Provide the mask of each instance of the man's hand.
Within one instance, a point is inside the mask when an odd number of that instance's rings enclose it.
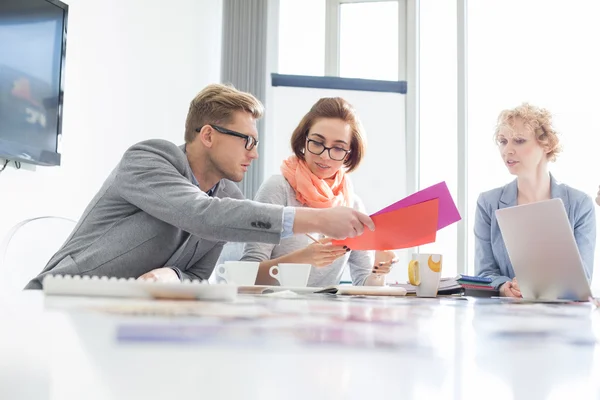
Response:
[[[155,269],[140,276],[137,280],[142,280],[160,282],[180,282],[176,272],[172,268],[166,267]]]
[[[357,236],[363,233],[365,226],[373,231],[375,228],[374,224],[370,217],[354,209],[346,207],[338,207],[323,209],[318,209],[306,207],[300,207],[295,209],[295,214],[293,228],[294,234],[301,234],[317,232],[322,234],[327,237],[340,240]]]
[[[501,296],[508,297],[522,298],[522,295],[516,279],[517,278],[512,278],[514,279],[505,283],[500,287],[500,292]]]
[[[376,230],[374,224],[370,217],[354,209],[346,207],[336,207],[332,208],[319,210],[320,214],[317,222],[320,233],[324,234],[325,236],[340,240],[359,236],[363,233],[365,226],[372,231]]]

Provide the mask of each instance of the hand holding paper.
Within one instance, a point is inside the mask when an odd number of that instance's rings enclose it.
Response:
[[[335,239],[353,237],[361,234],[365,231],[374,229],[374,225],[372,219],[367,215],[353,208],[341,206],[336,207],[316,209],[300,208],[296,209],[296,216],[294,220],[294,232],[304,233],[309,231],[321,233],[328,237]]]
[[[366,230],[362,235],[354,238],[333,241],[333,245],[345,245],[354,250],[385,250],[409,248],[435,242],[437,231],[461,219],[460,215],[445,183],[441,182],[407,197],[370,216],[375,224],[375,231]]]
[[[362,235],[357,237],[333,242],[334,245],[345,245],[353,250],[385,250],[407,248],[433,242],[436,237],[438,217],[438,198],[423,203],[403,208],[386,213],[372,216],[375,227],[375,231],[366,230]]]

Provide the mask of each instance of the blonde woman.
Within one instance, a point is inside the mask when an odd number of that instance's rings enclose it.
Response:
[[[478,198],[474,224],[475,244],[475,267],[477,275],[492,278],[495,286],[499,288],[501,295],[509,297],[522,297],[495,215],[497,209],[557,198],[562,198],[583,261],[588,282],[592,279],[596,231],[595,213],[592,199],[584,193],[559,182],[549,173],[548,164],[555,161],[561,150],[558,136],[553,126],[550,111],[525,103],[516,108],[502,111],[498,118],[495,137],[502,160],[508,171],[517,178],[505,186],[482,193]]]

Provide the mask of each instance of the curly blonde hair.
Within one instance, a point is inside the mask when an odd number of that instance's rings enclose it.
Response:
[[[513,131],[516,120],[520,120],[526,126],[532,130],[537,141],[541,146],[548,149],[547,157],[549,161],[555,161],[558,154],[562,151],[562,147],[559,142],[558,134],[552,125],[552,114],[546,109],[535,106],[525,102],[516,108],[503,110],[498,117],[494,138],[496,140],[501,129],[507,128]]]

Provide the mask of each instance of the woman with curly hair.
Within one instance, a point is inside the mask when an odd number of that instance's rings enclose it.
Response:
[[[592,280],[593,263],[596,235],[595,213],[592,198],[580,191],[558,182],[548,171],[548,162],[554,162],[561,149],[558,136],[552,125],[552,117],[548,110],[525,103],[515,108],[502,111],[498,118],[494,137],[499,149],[501,157],[511,175],[517,176],[515,180],[505,186],[481,193],[477,201],[474,229],[475,239],[475,267],[477,275],[494,279],[492,284],[499,289],[502,296],[513,297],[522,297],[495,215],[495,211],[502,208],[538,202],[555,198],[562,198],[585,268],[588,281]]]

